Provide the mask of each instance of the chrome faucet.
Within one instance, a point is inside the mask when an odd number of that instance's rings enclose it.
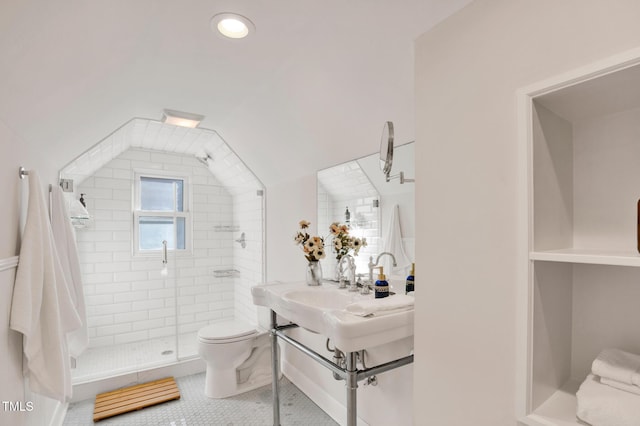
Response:
[[[354,259],[351,255],[347,254],[342,257],[339,261],[338,266],[339,276],[338,278],[340,282],[344,276],[343,264],[346,258],[347,264],[347,268],[349,272],[348,280],[352,286],[355,285],[355,272],[356,268]]]
[[[393,262],[393,266],[396,267],[397,265],[396,259],[394,255],[392,253],[388,252],[382,252],[377,256],[376,261],[377,262],[373,263],[373,257],[371,256],[368,264],[369,272],[369,282],[373,285],[374,281],[373,280],[373,270],[379,263],[380,259],[383,255],[387,255],[391,257]],[[392,271],[388,271],[389,273]]]

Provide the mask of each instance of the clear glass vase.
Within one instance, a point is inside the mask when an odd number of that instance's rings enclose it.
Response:
[[[309,261],[307,266],[306,277],[306,281],[307,285],[312,286],[318,286],[322,284],[322,269],[319,261]]]
[[[341,276],[342,278],[342,273],[340,265],[340,258],[338,258],[336,263],[335,266],[334,280],[336,281],[340,281]]]

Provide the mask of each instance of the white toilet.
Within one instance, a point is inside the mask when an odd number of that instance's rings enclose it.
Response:
[[[228,321],[215,323],[204,327],[198,331],[198,352],[206,363],[205,393],[208,398],[223,398],[239,394],[256,388],[271,383],[271,361],[270,340],[267,331],[260,331],[253,325],[237,320]]]

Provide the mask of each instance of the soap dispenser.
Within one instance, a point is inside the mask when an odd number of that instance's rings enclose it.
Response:
[[[378,279],[375,283],[375,298],[383,298],[389,296],[389,285],[384,274],[383,267],[382,266],[375,268],[380,270],[380,273],[378,275]]]
[[[414,291],[414,283],[415,267],[415,263],[412,263],[410,274],[407,276],[406,281],[405,294],[407,294]]]

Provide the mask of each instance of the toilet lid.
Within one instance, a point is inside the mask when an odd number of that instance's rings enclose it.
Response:
[[[250,324],[239,321],[225,321],[227,322],[222,322],[211,324],[202,328],[198,332],[198,339],[205,341],[209,341],[220,342],[232,340],[239,340],[253,335],[257,333],[256,328]]]

